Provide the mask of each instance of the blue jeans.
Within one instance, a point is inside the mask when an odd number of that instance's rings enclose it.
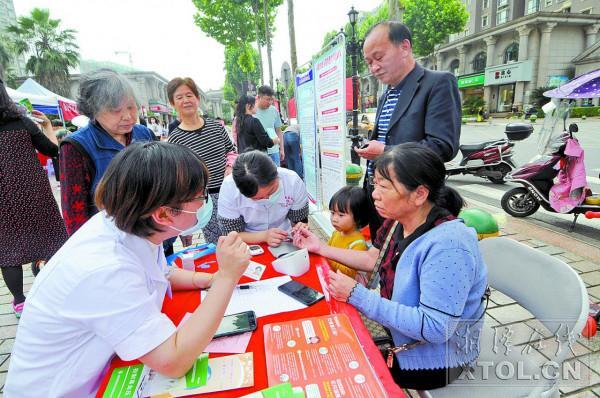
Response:
[[[276,153],[269,153],[268,155],[273,161],[277,167],[279,167],[281,166],[280,153],[278,152]]]
[[[287,168],[296,172],[299,177],[303,179],[303,165],[302,160],[300,154],[300,137],[298,133],[288,131],[284,133],[284,149],[285,159],[287,164]]]

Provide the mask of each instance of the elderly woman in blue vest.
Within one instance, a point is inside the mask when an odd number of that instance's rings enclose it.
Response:
[[[125,77],[109,69],[101,69],[82,76],[79,89],[78,106],[79,112],[90,118],[89,124],[63,140],[60,147],[61,205],[67,231],[70,236],[98,211],[93,200],[95,190],[108,165],[115,155],[133,142],[140,141],[152,141],[155,135],[147,127],[137,124],[138,105],[136,101],[133,89]]]
[[[472,363],[479,355],[479,334],[485,309],[483,297],[486,288],[487,272],[480,253],[476,233],[456,217],[463,205],[463,200],[455,190],[445,185],[445,170],[443,162],[433,151],[419,144],[407,142],[382,155],[376,161],[373,197],[375,206],[379,214],[386,219],[373,242],[374,247],[364,252],[327,246],[304,227],[294,229],[294,244],[358,270],[379,273],[381,291],[370,290],[339,271],[329,273],[329,290],[334,298],[351,304],[368,317],[384,325],[391,333],[395,346],[407,348],[388,358],[394,362],[391,371],[396,382],[403,388],[426,390],[442,387],[459,376],[463,366]]]

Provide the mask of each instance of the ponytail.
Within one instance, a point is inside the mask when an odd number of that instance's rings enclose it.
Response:
[[[445,209],[453,215],[457,217],[464,205],[464,201],[462,197],[455,189],[444,184],[439,190],[435,196],[431,198],[435,205]]]

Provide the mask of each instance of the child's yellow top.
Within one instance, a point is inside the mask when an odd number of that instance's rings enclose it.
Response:
[[[364,251],[368,250],[368,248],[363,235],[358,231],[345,235],[342,234],[338,231],[334,231],[332,236],[327,244],[332,247]],[[332,260],[328,260],[333,271],[339,270],[343,273],[353,278],[356,278],[357,271],[344,265]]]

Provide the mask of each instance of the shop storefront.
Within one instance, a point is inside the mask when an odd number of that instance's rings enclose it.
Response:
[[[485,73],[477,73],[457,77],[458,87],[461,93],[462,100],[469,97],[476,96],[483,98],[484,94],[484,89]]]
[[[168,105],[158,102],[151,101],[153,102],[149,102],[149,106],[147,116],[155,116],[159,118],[159,119],[168,123],[172,120],[173,111]]]
[[[522,103],[524,98],[516,98],[516,93],[520,92],[523,97],[523,82],[527,82],[531,80],[532,76],[532,61],[525,61],[489,67],[485,71],[485,79],[484,83],[485,89],[490,91],[490,95],[485,97],[490,98],[489,103],[489,107],[492,112],[511,112],[517,103]]]

